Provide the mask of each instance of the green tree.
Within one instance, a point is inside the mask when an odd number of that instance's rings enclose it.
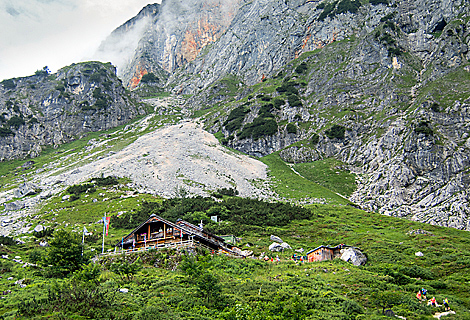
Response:
[[[64,230],[59,230],[54,233],[53,239],[49,242],[50,246],[48,249],[45,261],[48,266],[49,275],[55,277],[66,276],[72,272],[79,269],[86,262],[82,254],[82,246],[80,236]]]

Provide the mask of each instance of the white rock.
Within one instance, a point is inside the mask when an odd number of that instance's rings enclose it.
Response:
[[[347,248],[342,252],[341,259],[347,262],[351,262],[352,264],[356,266],[363,265],[367,262],[367,258],[361,251],[356,248]]]
[[[122,288],[118,290],[123,293],[128,293],[129,291],[130,290],[126,288]]]
[[[280,237],[273,235],[271,235],[270,238],[270,240],[278,243],[283,243],[283,241]]]
[[[416,252],[415,255],[416,256],[422,257],[423,255],[423,253],[421,252]]]
[[[40,225],[37,225],[34,229],[35,232],[41,232],[45,229],[44,226],[43,226],[39,224]]]
[[[304,251],[304,249],[302,248],[298,249],[297,249],[294,251],[301,253],[305,252]]]
[[[269,250],[273,252],[277,252],[282,251],[285,249],[281,246],[282,245],[276,242],[274,242],[269,246]]]
[[[284,250],[289,249],[291,250],[292,248],[290,245],[285,242],[281,243],[281,245],[282,246]]]
[[[62,197],[62,200],[65,201],[70,199],[70,195],[66,195]]]

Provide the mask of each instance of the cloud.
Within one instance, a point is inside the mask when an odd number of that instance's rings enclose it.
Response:
[[[152,0],[15,0],[0,0],[0,80],[15,77],[31,75],[37,70],[47,65],[53,72],[62,67],[72,63],[81,61],[85,57],[90,57],[104,39],[116,28],[135,15],[147,4],[161,2]]]

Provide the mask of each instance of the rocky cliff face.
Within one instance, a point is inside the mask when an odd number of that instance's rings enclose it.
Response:
[[[31,77],[4,80],[0,86],[0,154],[0,160],[12,159],[22,157],[34,157],[39,154],[43,146],[50,145],[54,146],[72,140],[86,132],[106,130],[125,123],[145,111],[135,103],[115,74],[115,68],[110,64],[104,64],[97,62],[86,62],[62,68],[55,74],[48,74],[44,70]]]
[[[252,155],[263,156],[279,150],[283,159],[290,162],[312,161],[333,156],[348,164],[358,175],[358,189],[350,199],[367,209],[390,215],[405,216],[420,221],[470,230],[468,215],[470,211],[468,194],[470,157],[468,116],[470,77],[470,31],[468,2],[427,0],[415,1],[371,1],[365,4],[357,1],[277,1],[260,0],[247,3],[240,7],[229,28],[211,47],[170,77],[169,83],[176,92],[193,94],[186,107],[201,110],[209,130],[223,133],[227,145]]]
[[[141,15],[140,20],[139,25],[144,25],[137,45],[132,54],[128,55],[131,59],[125,64],[119,74],[127,87],[134,88],[139,85],[143,75],[150,73],[157,75],[161,82],[166,79],[169,73],[173,73],[176,69],[188,62],[194,60],[204,47],[216,41],[226,30],[236,13],[240,0],[195,0],[191,1],[171,0],[164,0],[160,6],[152,5],[155,9],[150,16],[151,20],[145,20],[145,16]],[[115,45],[116,37],[112,36],[101,46],[103,47]],[[123,37],[134,32],[132,31],[120,33]]]

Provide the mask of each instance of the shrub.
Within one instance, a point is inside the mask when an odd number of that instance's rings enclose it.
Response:
[[[310,143],[313,145],[317,145],[319,141],[319,135],[316,133],[314,133],[310,139]]]
[[[274,134],[278,131],[278,126],[276,121],[272,119],[268,119],[261,117],[256,117],[252,123],[245,125],[245,126],[239,136],[240,139],[251,138],[255,139],[255,140],[265,136],[269,136]]]
[[[292,134],[296,134],[297,132],[297,126],[295,124],[291,123],[288,123],[286,127],[287,133]]]
[[[288,98],[288,102],[291,107],[298,107],[302,106],[302,102],[298,96],[293,94],[289,94],[287,98]]]
[[[295,88],[296,83],[292,81],[287,81],[289,82],[285,82],[280,86],[276,88],[276,91],[282,94],[282,93],[293,94],[297,95],[299,93],[296,87]]]
[[[241,128],[245,115],[249,112],[249,109],[244,107],[245,106],[239,106],[231,111],[229,115],[224,123],[224,125],[227,130],[232,132]]]
[[[308,70],[308,67],[306,63],[304,62],[302,62],[295,70],[296,73],[301,74]]]
[[[94,186],[93,184],[87,183],[89,184],[74,185],[67,188],[67,192],[70,194],[80,195],[81,194],[88,191],[88,190],[93,188]]]
[[[217,193],[221,195],[232,196],[237,196],[239,194],[238,190],[237,190],[233,188],[222,188],[217,190]]]
[[[117,178],[113,176],[110,176],[106,177],[94,178],[95,184],[98,186],[107,186],[119,184],[118,178]]]
[[[13,79],[9,79],[5,80],[2,80],[4,81],[0,82],[4,87],[6,89],[15,89],[16,87],[16,85]]]
[[[274,98],[273,104],[276,109],[280,109],[280,107],[286,103],[285,100],[284,100],[280,98],[276,98],[275,100]]]
[[[48,248],[45,260],[49,267],[49,276],[65,276],[74,271],[79,269],[85,261],[82,255],[82,247],[81,240],[78,235],[64,230],[59,230],[54,233],[54,237],[49,243],[50,247]]]
[[[38,231],[33,231],[33,236],[34,236],[39,239],[52,236],[53,232],[54,234],[54,229],[52,228],[45,228],[41,231],[37,232]]]
[[[9,246],[16,245],[16,241],[11,237],[7,236],[0,236],[0,243],[1,245],[5,245]]]
[[[441,112],[440,107],[438,103],[434,102],[433,104],[432,102],[431,109],[432,111],[437,112]]]
[[[17,116],[13,116],[7,121],[7,125],[11,127],[15,127],[17,129],[21,126],[25,124],[25,122],[23,118]]]
[[[155,76],[156,75],[152,73],[148,73],[144,75],[143,75],[141,79],[141,82],[145,83],[158,82],[159,79]]]
[[[6,137],[12,135],[14,135],[13,131],[10,130],[10,129],[2,127],[0,127],[0,137]]]
[[[419,134],[421,134],[421,133],[427,136],[431,136],[434,134],[433,130],[429,127],[429,123],[426,121],[420,121],[418,125],[415,127],[414,131]]]
[[[377,5],[382,4],[387,5],[389,4],[388,0],[369,0],[369,3],[372,5]]]
[[[345,135],[345,129],[343,126],[335,124],[329,129],[325,131],[325,134],[328,138],[333,139],[343,139]]]

